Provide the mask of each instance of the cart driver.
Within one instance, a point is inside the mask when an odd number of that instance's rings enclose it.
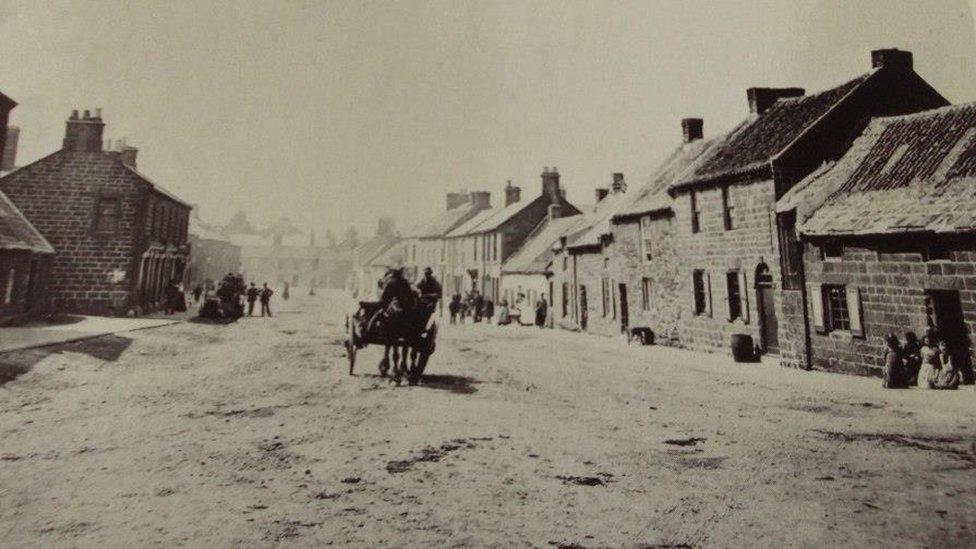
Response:
[[[442,296],[442,289],[441,285],[432,274],[432,270],[429,266],[424,269],[424,276],[416,285],[421,297],[432,297],[436,301],[440,300]]]

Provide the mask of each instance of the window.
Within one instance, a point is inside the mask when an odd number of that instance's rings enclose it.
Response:
[[[651,293],[651,280],[646,277],[642,279],[641,289],[642,309],[645,311],[650,311]]]
[[[651,223],[651,216],[645,216],[641,218],[640,224],[641,256],[644,262],[649,262],[653,259],[652,248],[652,238],[650,229]]]
[[[569,285],[566,281],[562,285],[561,313],[562,317],[566,317],[568,313],[569,297]]]
[[[726,273],[727,281],[727,292],[729,316],[729,321],[733,321],[742,317],[742,294],[739,281],[740,280],[739,271],[730,271]]]
[[[783,288],[789,290],[802,290],[803,248],[797,237],[795,226],[795,210],[778,215],[777,219],[781,257],[781,268]]]
[[[722,187],[722,195],[723,213],[724,229],[727,231],[733,229],[733,220],[732,216],[734,207],[730,199],[730,188],[726,186],[727,187]]]
[[[564,255],[562,259],[562,270],[564,271],[568,269],[568,257]]]
[[[602,316],[607,316],[609,312],[610,306],[611,295],[610,294],[610,284],[608,279],[604,277],[601,279],[602,299]]]
[[[118,220],[118,199],[115,197],[101,197],[97,200],[96,209],[95,231],[101,233],[110,233],[116,231]]]
[[[475,261],[477,261],[478,255],[478,237],[474,237],[472,241],[472,245],[473,259]]]
[[[700,212],[696,192],[692,191],[690,194],[691,212],[691,227],[692,233],[698,233],[700,230]]]
[[[708,313],[707,308],[706,277],[706,273],[702,270],[695,270],[693,273],[693,285],[694,311],[695,315],[703,315]]]
[[[835,243],[828,243],[822,246],[821,251],[822,259],[825,261],[841,261],[843,254],[843,247]]]
[[[846,290],[845,286],[839,285],[828,285],[823,287],[823,296],[825,311],[826,328],[830,331],[837,330],[849,331],[851,328],[851,323]]]
[[[3,304],[8,305],[12,303],[13,291],[14,285],[16,278],[16,270],[13,268],[11,268],[8,273],[7,279],[5,284]]]

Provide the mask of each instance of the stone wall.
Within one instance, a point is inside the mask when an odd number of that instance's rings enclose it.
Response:
[[[808,290],[826,285],[841,285],[858,288],[864,337],[858,337],[848,331],[811,330],[812,367],[820,369],[878,376],[883,363],[884,345],[882,338],[887,333],[895,333],[903,342],[903,334],[911,329],[920,337],[928,324],[926,290],[951,290],[958,291],[971,350],[976,347],[976,253],[971,243],[949,251],[949,259],[927,261],[919,247],[924,245],[921,237],[912,237],[893,247],[882,247],[870,242],[848,243],[839,259],[822,260],[819,246],[808,245],[804,255]]]

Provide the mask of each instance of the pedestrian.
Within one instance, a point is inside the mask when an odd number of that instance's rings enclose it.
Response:
[[[502,298],[498,311],[498,319],[497,324],[501,326],[508,325],[511,323],[510,309],[509,309],[507,300]]]
[[[203,291],[202,287],[198,284],[194,287],[192,293],[195,303],[199,303],[201,295],[202,295]]]
[[[953,390],[957,389],[960,383],[960,370],[956,367],[947,343],[944,339],[940,339],[938,344],[939,348],[940,369],[931,388],[945,390]]]
[[[270,318],[272,315],[270,307],[270,299],[274,292],[268,286],[266,282],[265,282],[261,291],[259,295],[260,299],[261,307],[261,315],[263,318],[266,314]]]
[[[288,282],[284,282],[284,288],[282,296],[283,299],[287,301],[290,297],[289,287],[289,283]]]
[[[474,322],[481,322],[483,314],[484,302],[484,297],[476,290],[474,290],[472,300],[472,313],[474,318]]]
[[[938,376],[939,371],[941,367],[941,361],[939,357],[939,351],[936,345],[934,331],[928,330],[922,339],[922,345],[920,350],[921,366],[917,378],[917,386],[920,388],[931,389]]]
[[[548,305],[544,297],[540,297],[537,302],[535,306],[535,325],[540,328],[545,326],[546,319],[547,313]]]
[[[912,331],[905,332],[905,342],[902,348],[902,354],[905,366],[906,380],[907,385],[912,386],[916,385],[921,364],[921,345],[916,334]]]
[[[427,296],[435,301],[439,301],[442,295],[442,287],[441,285],[434,276],[430,267],[426,267],[423,272],[423,277],[416,285],[421,297]]]
[[[256,286],[254,282],[252,281],[246,293],[246,299],[248,304],[247,315],[249,316],[253,316],[253,311],[255,303],[259,296],[261,292]]]
[[[450,316],[450,324],[456,324],[457,320],[457,317],[461,310],[461,298],[460,294],[454,294],[452,297],[448,307]]]
[[[486,323],[491,323],[492,319],[494,316],[494,311],[495,307],[493,301],[490,299],[486,299],[484,306],[483,315]]]
[[[883,370],[883,388],[903,388],[907,387],[903,356],[901,346],[897,338],[892,332],[885,336],[884,340],[886,345],[885,362]]]
[[[164,294],[165,298],[165,306],[166,314],[171,315],[177,312],[181,312],[186,310],[183,293],[179,288],[177,281],[174,279],[167,284]]]

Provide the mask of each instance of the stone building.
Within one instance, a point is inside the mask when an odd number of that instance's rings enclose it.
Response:
[[[774,203],[795,184],[826,161],[836,160],[842,156],[872,117],[904,114],[946,105],[947,101],[913,71],[911,53],[892,49],[871,52],[872,70],[832,89],[806,96],[801,88],[750,88],[747,93],[751,116],[719,139],[668,189],[673,199],[675,246],[681,250],[683,289],[690,314],[682,315],[679,328],[681,344],[700,350],[728,350],[732,334],[750,335],[765,353],[781,356],[783,363],[799,363],[804,355],[804,334],[792,331],[806,314],[802,278],[793,250],[797,247],[793,220],[787,215],[776,216]]]
[[[401,240],[395,233],[393,220],[389,218],[380,218],[375,235],[355,248],[352,255],[353,267],[353,276],[352,291],[354,295],[365,300],[371,299],[375,294],[374,290],[377,282],[385,271],[379,272],[372,262],[391,247],[397,244]]]
[[[433,219],[421,222],[406,231],[402,241],[405,272],[408,279],[417,280],[424,268],[430,267],[436,276],[445,286],[445,293],[449,287],[445,284],[451,280],[448,270],[446,235],[460,226],[468,222],[481,213],[491,209],[490,192],[476,191],[468,193],[447,193],[447,210]]]
[[[86,111],[82,117],[75,110],[68,120],[62,149],[0,178],[0,188],[45,237],[58,252],[53,261],[45,295],[51,307],[64,311],[100,314],[120,314],[145,312],[159,307],[166,283],[173,280],[182,280],[188,259],[188,222],[191,206],[165,190],[136,169],[137,148],[127,146],[121,150],[103,150],[101,110],[96,109],[94,115]]]
[[[34,311],[44,290],[44,284],[54,250],[44,237],[38,232],[6,196],[0,191],[0,323],[21,317]]]
[[[502,266],[506,260],[518,250],[526,239],[550,214],[550,205],[556,205],[561,215],[574,215],[581,212],[565,199],[565,194],[559,184],[559,174],[555,167],[550,171],[547,167],[542,174],[541,194],[530,200],[521,200],[521,190],[509,182],[505,189],[505,205],[485,210],[449,233],[445,239],[446,246],[445,253],[448,265],[445,275],[445,293],[464,293],[476,289],[486,298],[496,302],[502,298],[501,291]]]
[[[241,248],[233,243],[216,227],[201,220],[197,207],[192,211],[189,223],[189,239],[191,250],[191,258],[186,270],[185,283],[186,287],[190,289],[198,286],[204,289],[215,288],[227,273],[241,273]]]
[[[823,369],[859,373],[878,374],[883,363],[885,333],[901,336],[910,329],[920,336],[930,327],[946,340],[957,364],[971,373],[972,351],[976,346],[976,103],[942,108],[904,116],[874,119],[845,156],[810,175],[779,201],[780,215],[794,215],[801,240],[802,269],[809,306],[806,321],[792,331],[809,334],[807,364]]]
[[[707,150],[712,140],[703,139],[703,120],[696,118],[686,118],[681,121],[683,141],[656,170],[647,184],[631,193],[632,197],[611,217],[611,236],[607,242],[613,249],[607,266],[608,276],[616,281],[620,309],[627,313],[620,323],[620,329],[645,328],[650,330],[658,344],[680,344],[678,326],[682,317],[689,310],[687,297],[683,290],[682,255],[675,245],[673,236],[674,214],[667,188],[697,159]]]
[[[557,244],[553,261],[552,296],[556,308],[553,318],[554,325],[609,335],[620,332],[620,319],[626,316],[626,310],[622,311],[616,282],[609,273],[609,262],[615,251],[610,237],[610,218],[627,202],[626,185],[623,174],[614,173],[611,188],[596,188],[595,193],[596,202],[591,211],[585,213],[580,232],[563,239]]]

